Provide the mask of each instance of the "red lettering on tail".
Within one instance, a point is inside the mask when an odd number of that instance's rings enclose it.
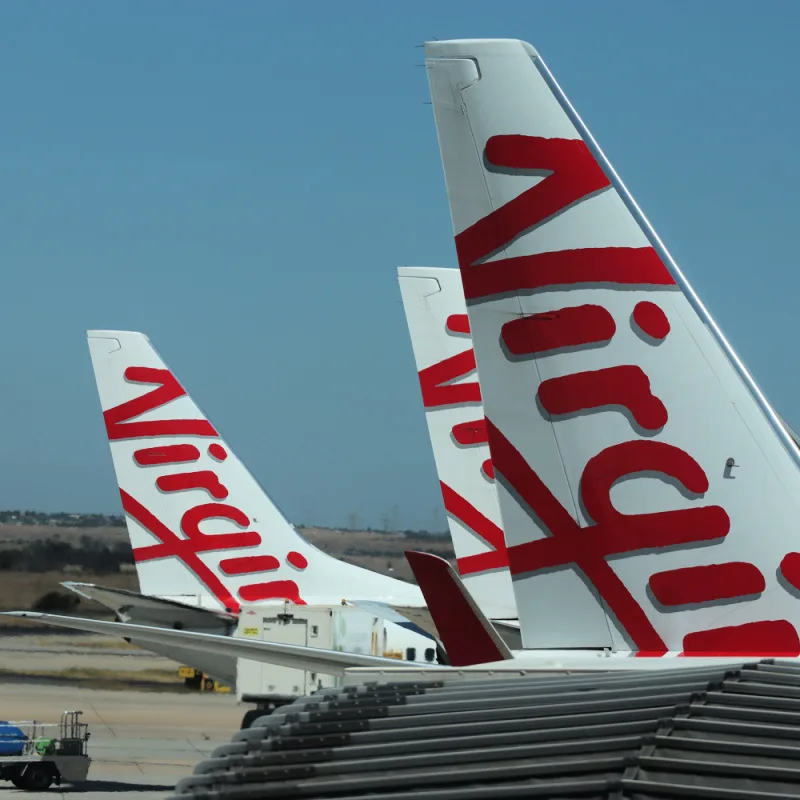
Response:
[[[558,501],[518,451],[491,422],[486,420],[495,467],[547,530],[548,537],[507,548],[512,575],[525,574],[548,568],[573,566],[581,571],[598,593],[638,649],[665,652],[667,648],[642,609],[607,562],[607,557],[636,551],[686,545],[725,537],[729,529],[729,519],[724,509],[714,506],[632,515],[621,514],[611,505],[610,494],[611,486],[621,478],[643,471],[655,471],[676,479],[689,491],[700,493],[709,487],[703,470],[687,453],[673,446],[653,441],[633,441],[607,448],[588,462],[581,479],[581,493],[584,505],[594,524],[582,529]]]
[[[214,472],[208,470],[160,476],[155,483],[162,492],[178,492],[199,489],[205,490],[210,496],[218,500],[225,499],[229,494],[228,490],[221,482]]]
[[[208,453],[211,457],[217,461],[223,461],[227,459],[228,455],[227,451],[223,447],[217,443],[211,443],[208,448]]]
[[[449,315],[446,321],[446,328],[449,332],[470,335],[470,329],[468,315],[466,314]]]
[[[211,593],[228,610],[238,613],[241,606],[224,584],[202,560],[198,553],[253,547],[261,545],[261,537],[256,531],[244,531],[236,533],[206,534],[199,530],[200,523],[212,519],[226,519],[242,527],[249,526],[250,520],[241,510],[229,505],[218,503],[203,504],[188,510],[182,517],[181,528],[186,538],[180,538],[147,509],[124,490],[120,490],[124,510],[158,540],[159,544],[141,546],[133,550],[136,563],[171,557],[177,558]],[[269,599],[287,599],[299,604],[305,604],[294,581],[273,581],[268,583],[259,583],[241,587],[238,592],[242,600],[250,601]],[[222,559],[220,569],[226,575],[250,574],[261,571],[271,571],[280,566],[278,559],[271,556],[247,556],[236,558]],[[301,554],[292,552],[286,558],[296,569],[304,569],[308,562]]]
[[[200,450],[193,445],[185,444],[180,444],[135,450],[133,455],[135,462],[141,466],[145,466],[192,462],[200,459]]]
[[[306,605],[306,601],[301,598],[297,584],[290,580],[280,580],[243,586],[238,592],[241,599],[247,602],[257,602],[270,599],[288,600],[297,605]]]
[[[486,425],[494,464],[519,501],[540,524],[545,537],[507,549],[512,574],[519,575],[566,567],[581,571],[640,653],[664,653],[667,647],[644,611],[607,561],[614,556],[723,540],[730,530],[730,519],[722,506],[698,505],[671,511],[623,515],[612,505],[610,493],[616,481],[650,472],[660,473],[698,496],[709,490],[708,478],[700,466],[687,452],[666,443],[649,440],[630,441],[606,448],[588,461],[581,475],[579,493],[589,522],[583,528],[557,500],[523,456],[489,420]],[[455,237],[465,296],[469,302],[503,295],[587,285],[672,288],[676,282],[652,247],[607,247],[574,249],[505,258],[502,251],[522,235],[609,186],[609,182],[583,141],[521,136],[496,136],[487,141],[484,157],[491,166],[548,173],[545,178]],[[649,378],[639,366],[629,365],[564,375],[540,383],[538,397],[547,414],[560,415],[613,406],[625,407],[640,426],[652,432],[666,425],[669,416],[663,403],[651,393]],[[671,607],[745,597],[764,591],[765,578],[754,564],[736,562],[664,571],[651,576],[650,588],[656,599]],[[685,636],[682,644],[686,655],[799,654],[800,637],[789,620],[764,620],[743,625],[696,631]],[[535,355],[561,348],[607,341],[615,332],[606,319],[588,323],[584,332],[566,324],[550,338],[550,325],[564,310],[529,316],[504,324],[501,337],[510,355]],[[658,345],[670,333],[670,320],[657,303],[637,302],[630,319],[634,330],[650,346]],[[800,590],[800,553],[789,553],[779,569],[784,580]]]
[[[157,420],[134,422],[129,421],[187,394],[169,370],[144,367],[128,367],[124,374],[127,380],[136,383],[155,384],[156,388],[138,397],[123,403],[104,412],[104,416],[108,437],[110,441],[161,436],[190,436],[217,437],[217,432],[209,422],[201,419]]]
[[[726,511],[720,506],[708,506],[632,515],[620,514],[610,500],[611,487],[619,480],[644,472],[655,472],[678,481],[686,490],[697,495],[705,493],[709,487],[708,479],[702,468],[688,453],[668,443],[646,440],[635,440],[608,447],[590,459],[584,469],[581,479],[581,495],[584,506],[589,515],[600,527],[603,534],[610,537],[611,542],[619,535],[631,541],[636,537],[660,541],[656,546],[662,547],[724,538],[730,530],[730,520]]]
[[[419,377],[423,401],[426,409],[481,402],[481,390],[477,380],[453,385],[449,383],[473,372],[476,368],[474,352],[471,348],[420,370]],[[491,548],[490,552],[477,554],[459,559],[457,565],[461,575],[473,574],[508,566],[503,533],[501,529],[469,503],[462,496],[442,482],[441,486],[446,511],[471,530]],[[481,445],[487,442],[485,420],[479,419],[456,424],[451,428],[451,435],[456,443],[463,446]],[[470,334],[467,314],[448,315],[445,327],[451,333]],[[491,459],[486,459],[482,465],[483,473],[490,479],[494,478]]]
[[[797,656],[800,652],[800,639],[793,625],[786,620],[772,620],[752,622],[736,626],[723,627],[687,634],[683,640],[684,654],[697,657],[704,656],[733,656],[738,655],[749,656],[756,654],[761,657],[774,656]]]
[[[457,564],[461,576],[478,573],[493,569],[508,567],[508,559],[503,531],[459,494],[445,483],[440,482],[445,507],[448,513],[476,534],[491,550],[487,552],[459,558]]]
[[[763,575],[755,565],[745,562],[729,562],[727,563],[680,568],[653,574],[649,580],[650,590],[658,602],[665,606],[671,607],[699,603],[707,603],[727,599],[746,597],[763,592],[766,584]]]
[[[255,572],[262,572],[273,571],[280,568],[280,563],[278,559],[273,556],[266,555],[264,556],[246,556],[234,558],[224,559],[219,563],[219,567],[223,574],[230,576],[235,575],[247,574]]]
[[[674,285],[674,280],[652,248],[597,248],[565,251],[502,259],[482,264],[477,263],[506,246],[520,235],[611,184],[583,141],[578,140],[509,135],[492,137],[486,144],[485,157],[490,164],[501,167],[551,172],[545,179],[477,222],[455,237],[466,300],[481,298],[502,293],[589,282],[602,282],[628,284]]]
[[[224,541],[220,547],[215,547],[214,543],[180,538],[168,528],[140,503],[121,488],[120,493],[124,511],[132,517],[158,540],[161,544],[134,548],[134,559],[138,563],[159,558],[174,557],[179,559],[184,565],[211,593],[224,607],[233,612],[238,613],[240,605],[209,567],[199,558],[198,553],[202,550],[227,549]],[[260,536],[256,533],[248,533],[248,546],[260,544]],[[242,534],[233,534],[220,537],[229,541],[231,536],[242,536]]]
[[[456,236],[456,247],[460,266],[471,265],[503,247],[523,232],[550,218],[567,207],[610,185],[609,181],[582,140],[546,138],[515,135],[493,136],[486,144],[485,157],[490,164],[500,167],[551,172],[546,178]]]
[[[230,509],[242,515],[238,518],[226,517],[232,521],[247,520],[246,516],[233,507],[220,504],[206,504],[190,510],[182,517],[181,527],[188,539],[175,538],[180,544],[179,551],[174,551],[172,540],[166,541],[152,531],[163,543],[138,547],[134,549],[135,561],[140,562],[175,556],[186,563],[181,554],[189,550],[194,554],[201,552],[255,547],[261,544],[261,535],[254,531],[220,534],[204,534],[200,533],[191,516],[187,527],[187,517],[197,510],[212,507],[216,509]],[[214,514],[207,514],[203,519],[225,516],[221,510]],[[123,508],[127,510],[123,501]],[[125,494],[121,489],[121,494]]]
[[[613,317],[605,308],[597,305],[583,305],[523,317],[504,324],[501,330],[501,336],[510,353],[517,355],[531,355],[545,353],[562,348],[607,342],[614,336],[616,329]]]
[[[796,552],[789,552],[783,558],[779,567],[779,573],[783,579],[789,583],[795,590],[800,590],[800,553]]]
[[[479,403],[481,399],[480,387],[477,381],[471,381],[453,385],[450,382],[474,372],[476,368],[474,353],[471,349],[455,355],[424,369],[419,372],[419,377],[424,407],[428,408],[465,403]]]
[[[290,551],[287,555],[286,560],[291,566],[298,570],[303,570],[307,568],[308,564],[307,558],[301,553],[294,551]]]
[[[200,558],[199,553],[258,547],[262,541],[259,533],[245,530],[231,533],[209,534],[200,531],[200,525],[209,519],[226,519],[245,529],[251,523],[246,514],[234,506],[221,503],[203,503],[187,510],[181,518],[181,528],[184,538],[172,531],[138,501],[121,488],[123,509],[158,540],[157,544],[141,546],[134,549],[134,558],[137,563],[166,558],[176,558],[229,610],[239,612],[239,602],[209,566]],[[135,383],[154,384],[155,388],[138,397],[108,410],[103,414],[110,441],[161,436],[188,436],[217,437],[218,433],[206,419],[189,419],[132,421],[187,394],[169,370],[143,367],[129,367],[124,374],[127,380]],[[191,472],[158,476],[155,482],[161,492],[181,492],[201,489],[217,500],[224,500],[230,493],[213,470],[200,470]],[[199,461],[200,449],[190,443],[135,450],[134,459],[141,466]],[[302,604],[297,585],[292,581],[273,581],[241,587],[238,595],[243,599],[289,599]],[[238,575],[272,571],[280,567],[278,559],[270,555],[222,559],[219,566],[222,575]],[[207,454],[216,462],[226,461],[228,453],[222,445],[215,442],[208,445]],[[304,569],[308,562],[300,553],[291,552],[286,561],[296,569]]]
[[[488,439],[486,428],[485,419],[475,420],[454,425],[451,432],[456,442],[461,445],[467,446],[487,443]]]
[[[647,301],[643,301],[636,304],[633,311],[632,316],[633,321],[639,329],[653,339],[660,341],[666,338],[670,331],[671,327],[669,321],[664,312],[659,306],[654,303]]]
[[[628,365],[577,373],[547,380],[541,383],[537,394],[542,406],[550,415],[561,415],[611,406],[619,406],[627,409],[639,426],[649,431],[656,431],[668,422],[667,410],[661,401],[650,392],[650,380],[640,367]]]
[[[627,285],[675,286],[675,281],[653,249],[648,247],[638,248],[609,247],[603,248],[558,251],[503,259],[474,266],[462,265],[461,272],[465,297],[469,301],[501,294],[591,283]]]

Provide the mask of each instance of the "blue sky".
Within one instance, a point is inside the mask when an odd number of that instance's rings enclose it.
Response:
[[[402,527],[445,527],[395,273],[399,264],[455,266],[452,233],[419,43],[429,38],[508,36],[535,44],[699,293],[781,414],[800,427],[797,354],[800,152],[799,51],[800,4],[792,2],[410,2],[279,3],[170,0],[51,2],[0,3],[0,258],[3,292],[0,337],[2,442],[0,508],[118,512],[120,507],[85,341],[88,327],[146,331],[174,371],[290,518],[298,523],[343,524],[351,512],[378,527],[387,514]]]

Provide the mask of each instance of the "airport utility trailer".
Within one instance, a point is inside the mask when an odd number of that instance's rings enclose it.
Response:
[[[83,711],[66,711],[62,714],[60,723],[42,723],[38,721],[0,722],[0,780],[8,780],[17,788],[32,791],[45,791],[55,782],[60,785],[62,781],[72,783],[84,781],[87,776],[91,760],[87,751],[89,735],[88,724],[80,721]]]
[[[251,639],[371,655],[385,655],[387,634],[383,620],[354,607],[345,605],[315,606],[299,606],[288,602],[283,605],[242,605],[236,636]],[[238,701],[258,705],[243,716],[242,728],[249,727],[253,720],[301,696],[309,694],[321,688],[339,685],[340,679],[322,673],[280,666],[239,658],[237,663],[236,695]]]

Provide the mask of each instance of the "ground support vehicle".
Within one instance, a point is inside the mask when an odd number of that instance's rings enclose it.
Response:
[[[38,721],[19,721],[0,723],[0,779],[9,781],[17,788],[32,791],[44,791],[54,783],[60,784],[64,782],[74,783],[86,780],[91,760],[88,754],[89,725],[80,721],[83,711],[64,711],[59,723],[42,723]]]

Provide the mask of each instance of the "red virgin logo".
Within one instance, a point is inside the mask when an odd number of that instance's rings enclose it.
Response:
[[[531,575],[542,570],[564,567],[581,571],[641,654],[662,655],[668,648],[643,609],[606,560],[618,554],[688,547],[700,542],[723,542],[730,529],[729,515],[718,505],[700,505],[673,511],[628,515],[619,513],[610,502],[610,491],[615,482],[648,471],[666,476],[697,496],[709,490],[708,478],[696,460],[681,448],[640,437],[606,448],[589,459],[580,478],[580,497],[591,523],[582,528],[556,498],[517,449],[491,421],[486,422],[495,467],[521,503],[542,523],[547,537],[507,548],[510,568],[513,575]],[[475,301],[512,293],[585,286],[674,288],[674,280],[652,247],[609,247],[576,249],[483,261],[522,235],[568,208],[610,187],[608,180],[583,141],[510,135],[492,137],[485,147],[485,160],[495,167],[549,172],[546,178],[455,237],[466,299]],[[652,391],[649,376],[637,364],[623,364],[546,379],[538,387],[537,406],[541,415],[558,426],[567,415],[612,407],[625,409],[634,433],[658,431],[669,424],[668,408]],[[504,323],[500,336],[505,358],[534,357],[568,347],[573,350],[601,346],[617,334],[613,316],[599,304],[557,308]],[[673,608],[749,596],[764,590],[765,580],[755,565],[739,561],[658,572],[649,577],[649,589],[659,603]],[[762,620],[741,625],[689,632],[682,641],[685,654],[724,653],[798,654],[800,638],[788,620]],[[660,305],[647,301],[636,304],[630,320],[644,347],[656,347],[670,335],[670,322]],[[800,554],[789,554],[780,566],[783,577],[795,586],[800,585]]]
[[[229,457],[225,448],[215,441],[202,448],[188,442],[137,449],[132,456],[139,467],[196,465],[200,467],[157,476],[155,483],[159,491],[166,494],[204,490],[210,501],[197,504],[183,513],[180,522],[180,534],[172,530],[121,486],[120,491],[124,510],[154,537],[158,543],[134,548],[134,559],[138,564],[165,558],[177,558],[225,608],[233,612],[240,611],[240,601],[255,602],[271,599],[285,599],[304,605],[295,580],[273,580],[250,583],[240,586],[235,595],[223,578],[265,574],[285,569],[279,559],[271,555],[234,555],[219,562],[218,572],[204,561],[203,554],[222,551],[245,551],[262,545],[261,533],[248,529],[252,520],[243,510],[232,504],[223,502],[229,495],[229,490],[219,478],[215,469]],[[153,389],[134,399],[103,412],[109,441],[156,438],[161,436],[203,438],[218,438],[218,433],[206,419],[151,420],[143,421],[136,418],[187,394],[169,370],[144,367],[128,367],[123,376],[131,383],[154,385]],[[207,534],[200,530],[201,523],[211,519],[229,521],[240,529],[227,533]],[[291,551],[283,560],[296,570],[303,570],[309,565],[302,553]]]
[[[486,552],[458,558],[457,565],[461,576],[480,574],[491,570],[509,567],[503,531],[453,488],[440,480],[444,504],[447,512],[475,534],[490,549]],[[456,384],[452,382],[468,375],[476,370],[474,351],[470,348],[422,370],[418,374],[425,409],[462,406],[481,403],[481,392],[477,379]],[[455,442],[466,447],[488,443],[486,421],[482,418],[454,425],[451,434]],[[467,314],[450,315],[446,322],[446,330],[451,334],[470,334]],[[491,459],[483,461],[481,469],[487,479],[492,480],[494,476]]]

